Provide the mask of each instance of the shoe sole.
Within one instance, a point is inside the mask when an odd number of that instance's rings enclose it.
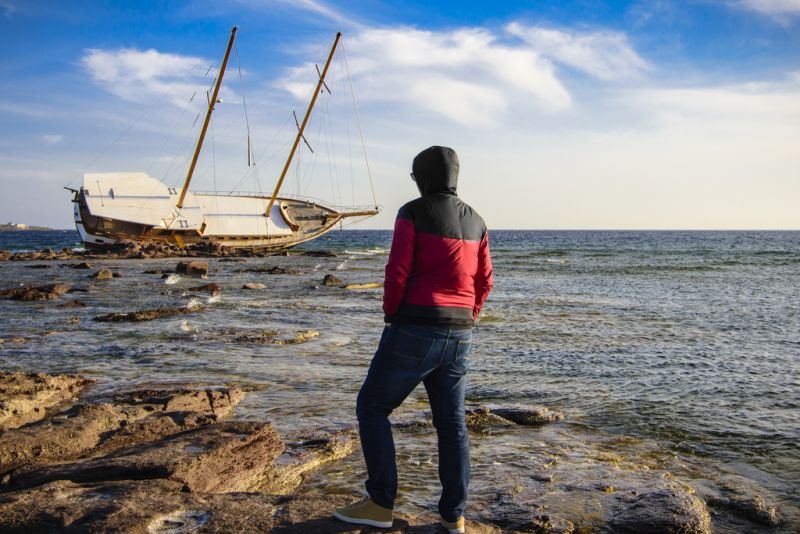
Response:
[[[464,534],[465,532],[465,528],[451,528],[444,524],[443,520],[442,522],[440,522],[441,527],[448,531],[448,534]]]
[[[391,528],[393,524],[393,521],[383,522],[374,520],[358,518],[354,518],[346,516],[334,511],[333,514],[334,517],[342,521],[353,524],[360,524],[382,528]]]

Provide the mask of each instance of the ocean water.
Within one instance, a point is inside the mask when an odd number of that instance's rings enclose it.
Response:
[[[564,412],[569,423],[583,432],[634,438],[677,458],[699,479],[711,479],[710,464],[744,475],[788,502],[800,502],[800,232],[692,232],[504,231],[490,231],[495,286],[476,329],[467,400],[473,403],[541,404]],[[0,369],[83,372],[100,380],[100,391],[126,384],[160,382],[242,383],[257,386],[237,411],[240,418],[272,418],[283,433],[353,425],[355,397],[382,329],[381,290],[348,291],[318,286],[324,274],[333,273],[349,283],[381,281],[391,239],[390,231],[342,231],[304,246],[337,251],[337,258],[281,257],[248,260],[245,264],[212,261],[209,279],[224,287],[218,300],[185,291],[198,281],[177,279],[173,285],[143,270],[172,268],[177,260],[93,260],[95,266],[112,268],[123,276],[102,284],[87,280],[87,272],[63,268],[32,269],[19,262],[1,262],[2,286],[56,280],[90,289],[74,295],[89,306],[64,310],[55,303],[0,302]],[[138,324],[96,323],[90,318],[101,313],[186,304],[198,297],[207,308],[203,313]],[[0,232],[0,248],[17,249],[77,247],[77,233],[65,232]],[[230,341],[233,334],[275,329],[284,338],[308,329],[320,332],[319,337],[300,345],[263,345]],[[354,490],[363,476],[356,455],[342,467],[317,475],[316,482],[341,491]],[[424,442],[400,437],[401,466],[425,456]],[[234,272],[264,265],[290,266],[303,271],[298,276]],[[421,387],[402,408],[409,411],[426,408]],[[425,475],[409,483],[420,488],[436,486],[435,470]],[[262,282],[265,291],[241,291],[244,282]],[[481,454],[492,456],[492,448],[482,444]]]

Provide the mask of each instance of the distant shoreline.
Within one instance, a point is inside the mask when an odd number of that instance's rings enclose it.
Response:
[[[55,231],[60,230],[47,227],[37,226],[32,226],[24,225],[20,226],[16,224],[0,224],[0,232],[17,231],[27,232],[28,231]],[[69,230],[68,228],[63,230]]]

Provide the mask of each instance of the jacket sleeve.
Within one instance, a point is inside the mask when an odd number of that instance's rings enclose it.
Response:
[[[395,222],[393,238],[390,254],[385,270],[383,309],[388,321],[396,314],[403,300],[406,286],[413,263],[416,237],[413,221],[403,216],[402,209]]]
[[[484,235],[479,246],[478,257],[478,269],[475,278],[475,302],[473,310],[473,320],[477,318],[493,286],[493,271],[489,248],[488,230]]]

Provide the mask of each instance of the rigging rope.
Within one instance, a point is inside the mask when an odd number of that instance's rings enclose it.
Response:
[[[372,193],[374,203],[377,208],[377,201],[372,177],[367,154],[363,131],[356,103],[355,94],[352,81],[351,72],[350,72],[346,49],[344,45],[344,41],[342,39],[342,48],[353,102],[353,105],[356,117],[361,140],[366,166]]]

